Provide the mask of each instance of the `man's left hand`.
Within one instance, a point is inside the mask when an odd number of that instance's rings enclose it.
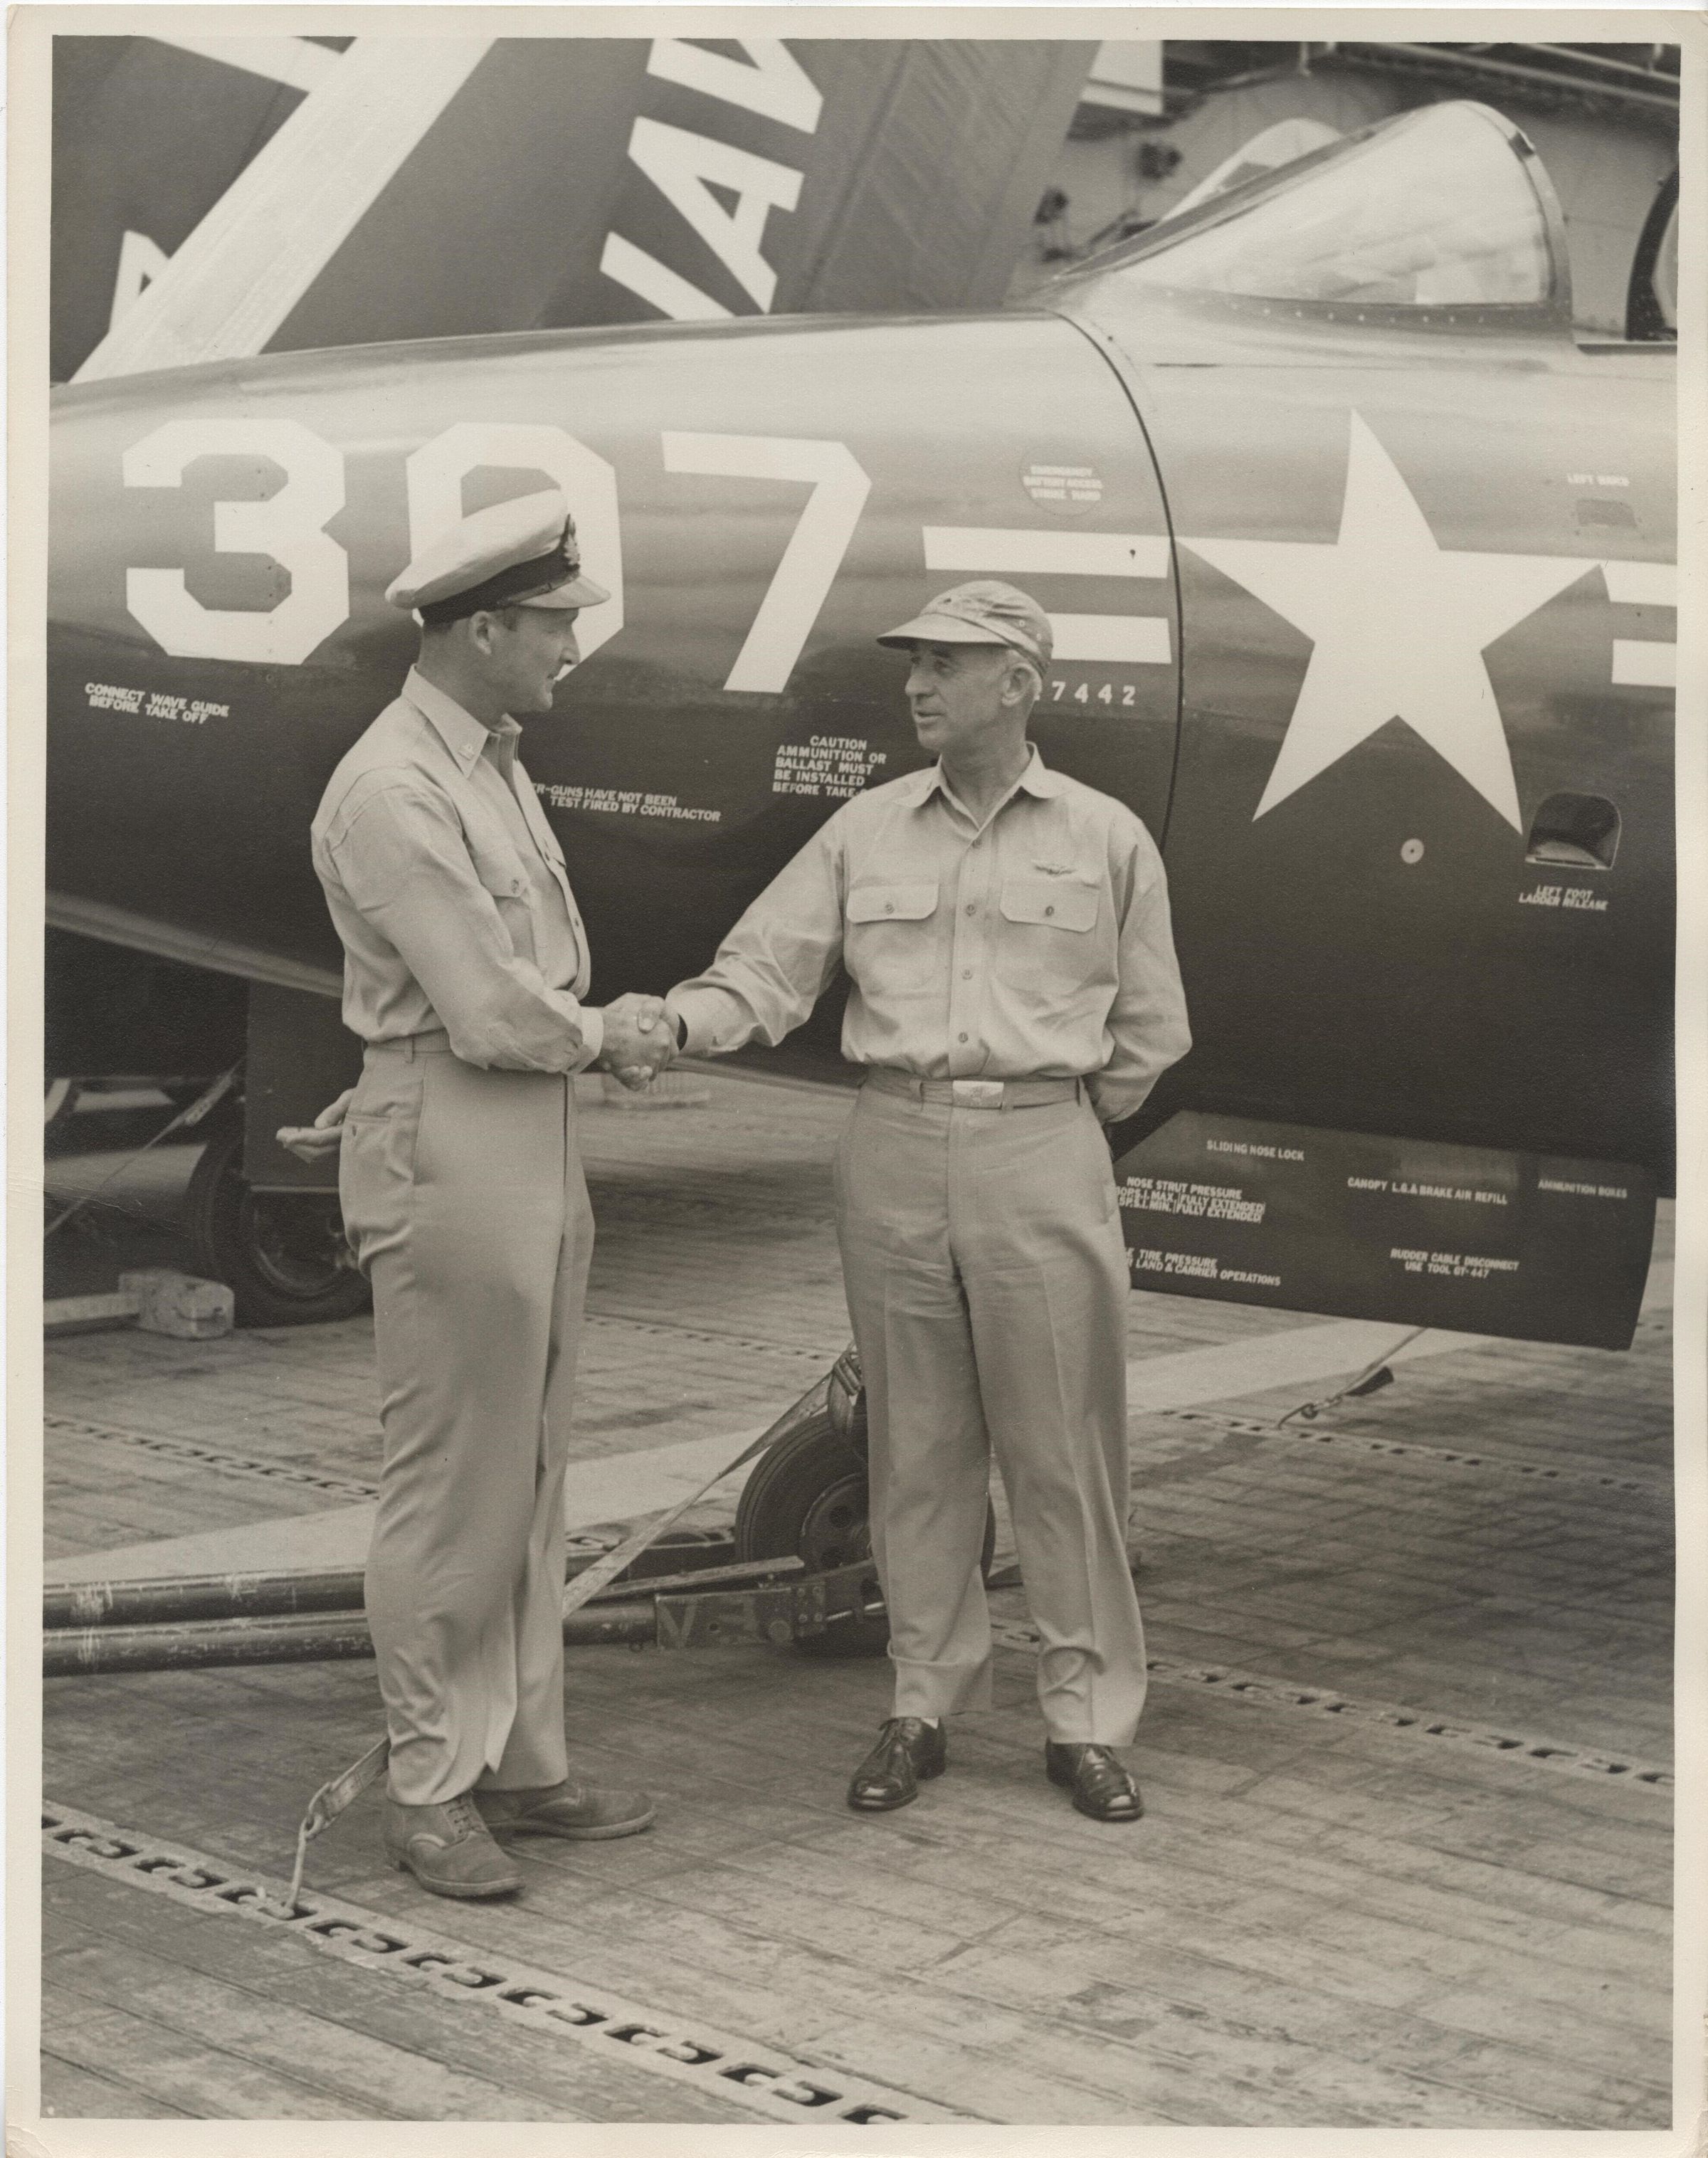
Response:
[[[275,1134],[278,1143],[302,1159],[314,1163],[337,1151],[341,1144],[343,1122],[355,1089],[347,1089],[318,1113],[312,1128],[281,1127]]]
[[[658,1074],[669,1066],[676,1055],[675,1027],[661,998],[627,992],[604,1009],[605,1040],[598,1063],[632,1091],[644,1091]]]

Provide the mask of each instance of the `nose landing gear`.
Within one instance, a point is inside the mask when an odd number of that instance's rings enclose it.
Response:
[[[241,1102],[223,1103],[209,1119],[207,1144],[193,1173],[185,1199],[183,1220],[198,1271],[232,1287],[240,1326],[281,1326],[347,1319],[369,1309],[369,1285],[353,1265],[336,1193],[256,1191],[244,1177],[244,1117]]]
[[[809,1572],[826,1572],[869,1560],[872,1553],[866,1451],[865,1401],[856,1351],[850,1346],[832,1371],[824,1405],[760,1457],[740,1496],[736,1519],[736,1553],[741,1560],[798,1557]],[[839,1621],[821,1634],[802,1637],[794,1645],[804,1655],[828,1658],[876,1656],[888,1648],[889,1626],[874,1565],[864,1616]],[[994,1554],[995,1514],[988,1507],[980,1567],[988,1581]]]

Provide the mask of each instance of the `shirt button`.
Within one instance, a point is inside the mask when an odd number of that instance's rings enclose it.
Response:
[[[968,1033],[962,1032],[957,1035],[957,1039],[960,1043],[964,1044],[968,1042]]]
[[[973,971],[970,968],[962,970],[962,979],[970,981],[973,978]]]
[[[965,910],[966,914],[970,916],[976,913],[976,906],[970,903],[966,906]]]
[[[888,914],[894,914],[894,902],[885,902],[885,911]]]
[[[1045,911],[1046,917],[1053,917],[1055,911],[1052,904],[1045,907]]]

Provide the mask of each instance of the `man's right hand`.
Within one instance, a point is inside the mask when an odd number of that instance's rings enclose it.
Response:
[[[337,1151],[341,1144],[343,1121],[355,1089],[347,1089],[317,1114],[313,1126],[306,1128],[281,1127],[275,1134],[278,1143],[298,1157],[308,1162],[316,1162]]]
[[[669,1066],[675,1056],[675,1027],[661,998],[628,992],[604,1008],[604,1041],[598,1063],[632,1091],[644,1091],[659,1072]]]

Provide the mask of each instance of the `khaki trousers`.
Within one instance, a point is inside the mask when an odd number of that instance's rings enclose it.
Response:
[[[474,1787],[542,1787],[565,1778],[561,1604],[565,1572],[563,1493],[575,1374],[594,1226],[576,1141],[573,1080],[556,1074],[476,1069],[418,1036],[414,1043],[371,1046],[344,1125],[339,1185],[347,1234],[373,1287],[384,1444],[380,1490],[364,1586],[390,1742],[390,1795],[406,1804],[440,1802]]]
[[[1037,1689],[1050,1737],[1122,1746],[1133,1740],[1147,1690],[1144,1638],[1126,1549],[1128,1485],[1125,1371],[1126,1263],[1109,1152],[1090,1105],[1081,1098],[993,1112],[891,1095],[869,1081],[841,1142],[836,1165],[837,1216],[849,1304],[867,1390],[873,1547],[890,1617],[896,1715],[931,1717],[990,1703],[991,1640],[979,1562],[993,1447],[1007,1490],[1031,1616],[1042,1637]]]

